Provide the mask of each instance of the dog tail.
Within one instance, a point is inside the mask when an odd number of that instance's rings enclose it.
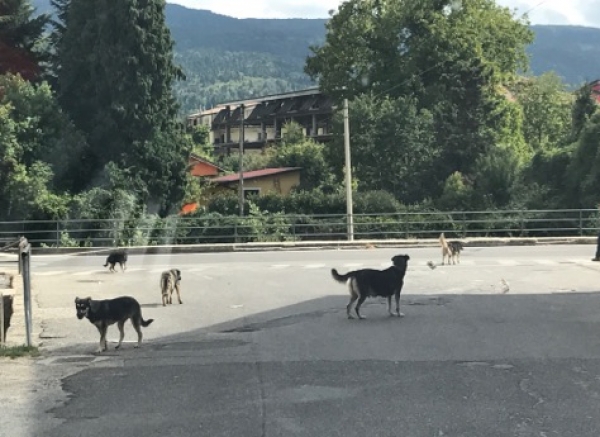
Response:
[[[140,314],[141,325],[144,327],[148,327],[154,320],[155,319],[149,319],[146,321],[144,321]]]
[[[443,248],[447,248],[448,246],[447,241],[443,232],[440,235],[439,240],[442,247]]]
[[[338,282],[342,282],[340,283],[346,282],[349,278],[353,277],[353,272],[350,272],[344,275],[339,274],[337,270],[334,267],[331,271],[332,277]]]
[[[103,266],[103,267],[107,267],[109,263],[108,262],[108,258],[106,262]]]

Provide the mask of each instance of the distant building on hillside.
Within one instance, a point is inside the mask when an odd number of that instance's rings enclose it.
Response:
[[[597,103],[600,103],[600,79],[598,79],[590,83],[592,90],[592,95],[595,99]]]
[[[285,135],[285,124],[291,121],[298,123],[303,129],[305,136],[320,142],[327,142],[331,140],[331,125],[333,112],[335,108],[331,99],[316,88],[237,101],[222,103],[211,109],[189,115],[187,121],[188,126],[207,125],[210,130],[210,141],[214,146],[216,154],[230,154],[232,150],[238,150],[240,141],[241,107],[244,106],[244,151],[261,151],[268,145],[279,142]]]

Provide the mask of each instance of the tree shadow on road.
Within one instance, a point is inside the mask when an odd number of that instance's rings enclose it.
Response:
[[[430,359],[465,359],[465,357],[506,356],[524,357],[537,356],[559,357],[577,354],[584,356],[600,356],[600,292],[578,293],[499,295],[448,294],[438,295],[405,295],[400,302],[405,318],[389,317],[385,300],[373,299],[366,301],[362,311],[366,320],[346,319],[347,298],[339,295],[328,296],[241,317],[234,317],[229,321],[174,334],[154,336],[145,339],[142,349],[134,350],[128,343],[119,352],[111,348],[107,353],[134,359],[136,355],[151,354],[155,351],[176,350],[178,342],[187,350],[192,350],[195,343],[201,351],[211,343],[226,344],[230,340],[240,346],[262,342],[285,346],[293,357],[295,350],[293,343],[302,344],[302,357],[330,353],[322,348],[329,344],[341,356],[348,350],[373,347],[378,343],[397,349],[390,357],[409,360]],[[92,338],[89,343],[71,345],[53,350],[51,354],[88,354],[95,350],[98,338]],[[155,318],[154,323],[143,332],[160,330],[169,320],[154,312],[144,316]],[[126,324],[126,336],[135,336],[130,326]],[[145,308],[159,308],[161,304],[144,304]]]

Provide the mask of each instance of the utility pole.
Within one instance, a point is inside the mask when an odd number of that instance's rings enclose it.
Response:
[[[245,128],[244,124],[245,112],[245,107],[242,103],[240,106],[240,122],[239,145],[239,215],[242,216],[244,215],[244,180],[243,176],[244,166],[243,158],[244,150],[244,144]]]
[[[354,240],[353,208],[352,191],[351,158],[350,149],[349,115],[348,103],[348,99],[344,97],[343,106],[344,130],[345,167],[346,183],[347,222],[347,237],[350,242]]]

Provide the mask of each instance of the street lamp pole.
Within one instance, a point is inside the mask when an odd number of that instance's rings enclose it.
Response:
[[[239,209],[239,215],[242,216],[244,215],[244,180],[243,176],[244,166],[243,158],[244,152],[244,144],[245,128],[244,124],[245,112],[245,106],[242,104],[240,107],[240,115],[239,148]]]
[[[350,143],[349,118],[348,99],[344,97],[343,106],[344,130],[345,167],[346,199],[347,209],[346,207],[347,215],[347,235],[348,241],[354,241],[354,235],[353,211],[352,188],[351,162]]]

